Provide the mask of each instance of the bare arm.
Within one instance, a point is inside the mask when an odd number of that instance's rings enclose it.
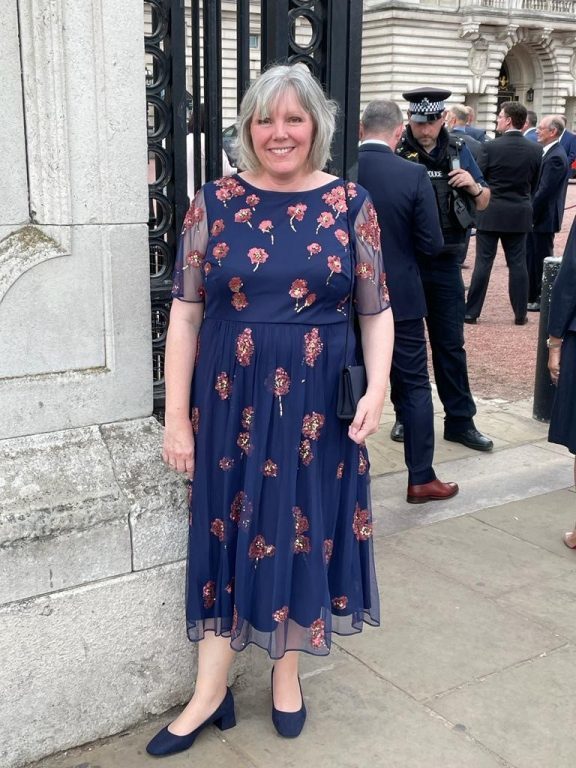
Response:
[[[166,344],[165,371],[166,394],[165,429],[164,437],[163,460],[173,468],[192,477],[194,470],[194,438],[189,413],[190,392],[196,352],[198,334],[202,320],[204,307],[202,303],[183,302],[175,299],[172,304]]]
[[[394,339],[394,326],[392,310],[387,309],[377,315],[358,315],[361,330],[362,346],[367,373],[368,385],[367,392],[359,401],[354,419],[349,428],[349,437],[355,442],[359,444],[363,443],[367,436],[376,432],[378,428],[385,398],[391,363]]]

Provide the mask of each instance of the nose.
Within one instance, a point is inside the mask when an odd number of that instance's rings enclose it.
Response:
[[[273,126],[274,129],[273,134],[275,140],[281,140],[285,138],[287,134],[286,126],[283,120],[277,119],[279,120],[274,121]]]

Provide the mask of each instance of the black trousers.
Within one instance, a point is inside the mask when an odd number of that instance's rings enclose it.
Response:
[[[510,302],[516,319],[520,319],[526,316],[528,297],[528,271],[526,265],[526,233],[502,233],[483,231],[476,231],[476,258],[466,305],[466,314],[475,318],[480,316],[485,299],[491,272],[497,249],[498,241],[502,242],[509,273],[508,289]]]
[[[463,250],[463,242],[456,245],[447,245],[439,256],[420,265],[428,312],[426,320],[431,350],[436,386],[445,411],[445,428],[452,432],[462,432],[474,426],[473,418],[476,412],[475,404],[470,391],[467,368],[463,326],[465,309],[464,288],[460,266]]]
[[[550,232],[534,232],[528,234],[526,246],[526,260],[529,280],[528,299],[529,303],[539,302],[541,294],[544,258],[553,256],[554,233]]]
[[[404,455],[407,468],[409,485],[427,483],[437,478],[433,469],[434,437],[433,408],[431,389],[427,364],[427,350],[424,329],[424,322],[422,318],[414,320],[395,321],[394,346],[391,370],[391,398],[398,417],[404,426]]]

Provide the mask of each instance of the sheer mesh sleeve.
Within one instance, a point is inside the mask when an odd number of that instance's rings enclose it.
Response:
[[[185,217],[183,229],[179,242],[172,289],[172,297],[188,302],[204,302],[203,266],[208,240],[208,229],[205,202],[202,188],[196,195]]]
[[[353,230],[355,275],[354,300],[357,313],[363,315],[371,315],[380,313],[390,306],[380,242],[380,232],[376,212],[370,199],[367,195],[354,220]]]

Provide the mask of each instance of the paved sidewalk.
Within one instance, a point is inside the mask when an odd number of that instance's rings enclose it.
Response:
[[[382,429],[371,445],[376,555],[382,606],[382,628],[366,628],[360,636],[338,639],[327,658],[303,657],[302,678],[309,715],[302,737],[290,742],[277,737],[270,720],[269,664],[262,652],[249,648],[252,672],[234,683],[238,726],[222,734],[213,727],[204,732],[190,752],[163,760],[167,768],[207,765],[211,768],[373,768],[573,768],[576,762],[573,733],[576,719],[576,554],[561,544],[561,532],[571,526],[576,515],[571,457],[565,449],[546,443],[547,427],[531,419],[531,403],[492,402],[479,403],[478,426],[496,440],[493,454],[480,454],[437,438],[436,469],[442,480],[458,480],[462,490],[454,500],[417,506],[407,504],[402,448],[388,439],[392,416],[386,412]],[[41,761],[34,768],[145,768],[159,763],[145,754],[145,742],[170,718],[168,713],[108,740]],[[443,434],[438,418],[437,435]]]

